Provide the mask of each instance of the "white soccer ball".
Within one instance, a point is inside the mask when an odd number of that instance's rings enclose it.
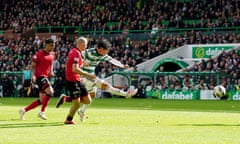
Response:
[[[213,92],[213,96],[221,98],[222,97],[226,95],[226,91],[225,87],[221,85],[218,85],[214,87]]]

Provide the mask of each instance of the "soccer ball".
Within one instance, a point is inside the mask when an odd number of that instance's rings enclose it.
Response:
[[[214,87],[213,92],[213,96],[216,97],[222,98],[223,97],[226,95],[226,91],[225,87],[222,86],[222,85],[218,85]]]

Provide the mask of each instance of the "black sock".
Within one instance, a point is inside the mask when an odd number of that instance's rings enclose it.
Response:
[[[72,121],[73,117],[71,116],[67,116],[67,120],[70,121]]]

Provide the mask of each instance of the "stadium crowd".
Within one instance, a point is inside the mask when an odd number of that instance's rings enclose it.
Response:
[[[198,28],[227,27],[239,26],[240,22],[239,8],[240,4],[239,0],[215,0],[203,1],[199,0],[193,1],[183,1],[173,0],[167,1],[155,0],[100,0],[83,0],[79,1],[73,0],[62,0],[56,1],[44,0],[46,1],[38,0],[33,1],[29,0],[23,1],[11,0],[13,1],[3,0],[1,6],[3,13],[0,13],[1,21],[0,26],[0,30],[4,30],[13,29],[13,32],[21,33],[34,28],[36,26],[80,26],[84,31],[101,30],[141,30],[162,29],[167,27],[182,28]],[[114,24],[108,25],[109,22],[118,22]],[[163,23],[163,21],[167,21],[167,23]],[[187,20],[194,20],[192,21],[185,21]]]
[[[112,48],[109,54],[113,57],[130,66],[134,66],[149,59],[186,44],[204,44],[227,43],[240,43],[240,34],[235,30],[220,32],[211,31],[208,33],[197,30],[187,30],[180,33],[156,33],[167,28],[198,28],[235,27],[240,25],[239,1],[222,0],[181,2],[175,1],[146,1],[146,3],[141,5],[136,0],[114,1],[105,0],[101,1],[95,0],[88,0],[76,1],[72,0],[50,1],[18,1],[14,0],[10,1],[6,0],[1,3],[1,7],[4,12],[0,14],[1,19],[0,30],[10,30],[14,33],[22,33],[34,28],[36,26],[80,26],[84,31],[121,30],[146,30],[145,33],[150,33],[150,37],[146,39],[136,42],[122,33],[109,38],[112,44]],[[6,39],[0,34],[0,71],[22,71],[30,65],[32,57],[38,49],[42,48],[44,39],[40,39],[37,35],[28,39],[23,38],[17,39]],[[192,68],[185,69],[184,71],[217,71],[221,70],[230,74],[237,79],[239,79],[239,66],[238,54],[232,50],[228,55],[224,53],[217,58],[201,62],[198,66],[197,64]],[[61,92],[63,86],[64,72],[67,53],[74,44],[74,38],[70,38],[64,35],[57,37],[55,49],[56,59],[54,62],[55,80],[55,88],[57,88],[56,95]],[[12,87],[16,88],[23,82],[18,80],[17,76],[8,75],[4,74],[1,78],[1,83],[3,86],[4,95],[13,95]],[[110,73],[118,68],[106,62],[102,62],[97,68],[96,73],[99,77],[103,78],[108,77]],[[89,47],[93,47],[97,40],[102,38],[101,34],[90,42]],[[167,24],[162,22],[167,20]],[[162,87],[171,87],[166,85]],[[107,24],[117,22],[109,25]]]

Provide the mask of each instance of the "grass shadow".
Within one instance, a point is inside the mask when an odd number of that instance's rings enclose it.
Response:
[[[177,126],[208,126],[206,127],[213,126],[221,126],[225,127],[228,126],[226,127],[230,126],[228,127],[233,126],[240,126],[240,124],[224,124],[216,123],[212,123],[210,124],[177,124]]]
[[[24,123],[18,123],[4,124],[0,124],[0,128],[21,128],[26,127],[24,128],[28,127],[32,127],[30,128],[35,127],[47,127],[58,126],[62,126],[64,125],[63,122],[58,122],[42,123],[26,123],[22,122]]]
[[[19,119],[15,118],[17,119],[10,119],[6,120],[8,119],[2,120],[0,120],[0,122],[3,121],[19,121]]]

